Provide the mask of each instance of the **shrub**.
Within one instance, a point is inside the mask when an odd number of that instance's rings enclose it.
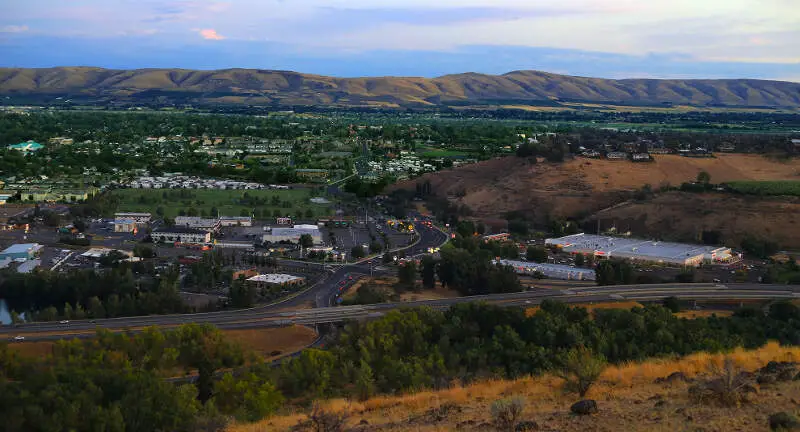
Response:
[[[558,376],[565,380],[564,390],[568,392],[577,392],[582,399],[590,388],[603,372],[606,366],[606,360],[602,355],[596,354],[589,349],[582,347],[568,351],[564,361],[564,366],[561,371],[556,372]]]
[[[716,402],[725,406],[738,406],[745,402],[748,402],[748,395],[757,391],[751,383],[752,379],[752,374],[743,373],[738,369],[730,358],[726,358],[721,368],[713,364],[710,368],[715,377],[710,380],[693,385],[688,390],[690,399],[696,403],[701,403]]]
[[[313,431],[318,432],[340,432],[345,430],[345,425],[350,415],[349,408],[346,408],[341,411],[335,412],[324,409],[320,404],[315,403],[309,418]]]
[[[491,406],[491,415],[498,431],[514,431],[517,423],[522,413],[524,405],[524,399],[516,396],[515,398],[501,399],[494,402]]]

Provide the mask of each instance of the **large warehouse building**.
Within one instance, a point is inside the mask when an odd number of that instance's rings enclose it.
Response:
[[[545,244],[573,254],[593,255],[598,258],[615,258],[646,262],[686,266],[696,266],[703,263],[720,262],[728,262],[733,258],[731,249],[726,247],[697,245],[605,236],[586,234],[575,234],[567,236],[545,240]]]
[[[531,262],[501,259],[494,261],[494,263],[513,267],[516,273],[531,276],[537,273],[542,273],[546,278],[569,280],[588,280],[592,281],[596,279],[595,271],[591,269],[572,267],[564,265]]]
[[[312,237],[314,244],[322,244],[322,235],[319,229],[316,225],[295,225],[291,228],[272,228],[268,233],[263,235],[263,241],[266,243],[274,243],[285,242],[298,243],[301,236],[307,234]]]

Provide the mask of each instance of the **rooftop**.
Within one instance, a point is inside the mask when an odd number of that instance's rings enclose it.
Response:
[[[286,274],[261,274],[247,279],[248,281],[255,282],[271,283],[275,284],[279,284],[301,280],[305,278]]]
[[[39,244],[33,243],[27,243],[23,244],[15,244],[10,246],[1,252],[0,253],[4,254],[21,253],[32,253],[40,250],[43,246]]]
[[[152,232],[157,233],[180,234],[197,234],[204,235],[208,232],[192,228],[177,226],[173,227],[165,227],[157,229]]]
[[[118,212],[114,214],[116,215],[114,216],[131,216],[150,217],[152,213],[146,213],[126,212]]]
[[[664,258],[673,259],[693,257],[727,249],[719,246],[708,246],[637,239],[594,235],[588,234],[576,234],[568,236],[546,240],[547,244],[557,244],[562,246],[565,251],[593,250],[600,255],[623,256],[639,256],[653,258]]]

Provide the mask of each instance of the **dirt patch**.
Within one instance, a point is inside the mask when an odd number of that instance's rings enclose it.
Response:
[[[30,342],[12,343],[8,345],[9,349],[17,352],[21,355],[27,357],[34,357],[39,358],[44,357],[52,353],[52,349],[54,345],[54,342],[48,341],[39,341],[35,342]]]
[[[708,318],[712,316],[723,317],[733,316],[733,311],[727,310],[701,310],[699,311],[686,311],[675,313],[674,315],[679,318],[695,319],[702,318]]]
[[[408,292],[400,294],[400,301],[404,302],[428,300],[435,300],[459,297],[461,295],[456,291],[442,287],[437,281],[435,289],[431,290],[423,290],[419,292]]]
[[[238,343],[243,347],[256,353],[261,356],[266,360],[274,359],[286,354],[295,352],[311,344],[317,337],[317,333],[312,329],[308,327],[296,325],[289,327],[237,330],[228,330],[224,332],[230,339]]]

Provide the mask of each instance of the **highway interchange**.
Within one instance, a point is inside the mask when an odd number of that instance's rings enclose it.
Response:
[[[62,322],[39,322],[0,327],[0,339],[12,339],[17,336],[24,336],[26,341],[41,340],[53,340],[77,337],[90,337],[98,327],[113,330],[135,330],[150,326],[175,326],[188,323],[210,323],[222,329],[239,329],[280,326],[295,324],[311,325],[379,317],[392,309],[422,306],[444,309],[459,303],[479,301],[505,306],[534,306],[549,298],[568,303],[586,303],[616,301],[655,301],[672,296],[687,300],[743,301],[789,299],[800,299],[800,286],[747,284],[674,284],[611,286],[601,287],[592,286],[568,287],[564,289],[549,289],[533,288],[526,292],[363,306],[347,306],[333,307],[339,289],[348,278],[368,275],[376,269],[376,258],[330,268],[322,280],[296,296],[274,304],[245,309],[206,313],[146,316]],[[435,228],[419,224],[417,228],[418,241],[403,249],[408,257],[424,253],[431,247],[439,246],[447,241],[447,234]],[[312,302],[317,307],[310,309],[302,308]]]

